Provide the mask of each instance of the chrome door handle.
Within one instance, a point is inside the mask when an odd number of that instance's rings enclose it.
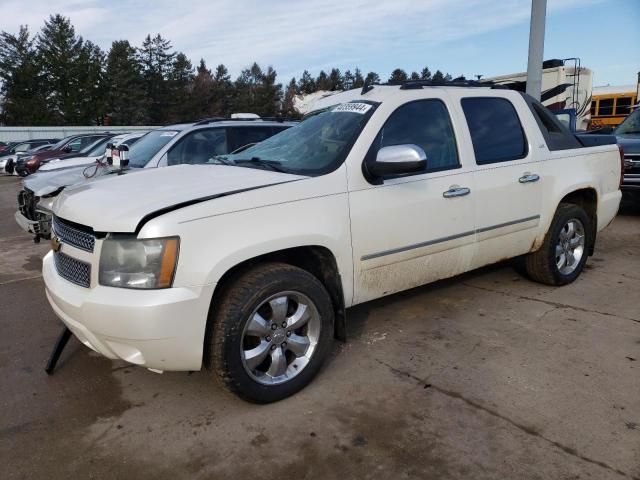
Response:
[[[527,183],[536,182],[540,179],[539,175],[535,174],[526,174],[519,178],[519,183]]]
[[[453,187],[455,188],[451,188],[443,193],[443,197],[446,198],[450,198],[464,196],[469,194],[470,193],[470,189],[465,187]]]

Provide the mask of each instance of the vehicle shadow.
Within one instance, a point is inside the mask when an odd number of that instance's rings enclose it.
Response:
[[[517,263],[515,259],[510,259],[452,277],[393,294],[385,297],[360,304],[347,310],[347,342],[351,340],[360,338],[367,330],[367,321],[371,312],[381,308],[395,305],[407,302],[417,301],[419,297],[446,289],[455,285],[461,285],[468,281],[470,281],[488,274],[509,268],[513,269],[513,274],[519,277]],[[521,276],[522,280],[527,281],[525,276]]]
[[[629,216],[633,216],[640,217],[640,194],[632,196],[633,195],[623,194],[618,215]]]

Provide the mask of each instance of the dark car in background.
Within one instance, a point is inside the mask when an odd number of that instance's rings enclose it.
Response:
[[[6,150],[10,148],[18,142],[12,141],[14,142],[0,142],[0,155]]]
[[[640,200],[640,108],[636,108],[613,132],[616,137],[617,142],[622,148],[624,156],[624,176],[621,188],[625,194],[632,196]]]
[[[38,170],[41,164],[46,163],[49,159],[58,158],[62,155],[77,153],[101,139],[107,136],[113,136],[113,134],[105,132],[103,133],[97,133],[81,134],[69,136],[61,140],[46,151],[39,152],[21,159],[16,168],[19,174],[23,176],[33,173]]]
[[[23,156],[28,156],[47,147],[57,143],[60,139],[35,139],[37,140],[32,140],[17,142],[12,142],[4,151],[0,152],[0,174],[6,173],[11,174],[13,173],[17,160]]]
[[[38,168],[52,161],[62,160],[79,157],[98,156],[97,150],[103,155],[107,144],[118,133],[107,133],[97,138],[92,142],[86,145],[80,150],[76,152],[64,153],[57,155],[52,155],[47,158],[38,165]],[[24,177],[34,172],[29,171],[27,164],[29,156],[18,158],[15,168],[18,175]],[[53,150],[53,147],[47,150],[49,152]]]
[[[17,142],[13,142],[7,147],[2,151],[0,151],[0,156],[6,156],[23,152],[33,149],[42,145],[55,143],[59,141],[59,139],[34,139],[32,140],[26,140]]]

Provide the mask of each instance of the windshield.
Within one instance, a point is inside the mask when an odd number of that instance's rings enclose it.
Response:
[[[143,136],[130,147],[129,154],[129,166],[135,168],[143,168],[158,151],[167,144],[170,140],[176,136],[179,132],[174,130],[156,130],[150,132]]]
[[[75,137],[65,137],[54,145],[53,145],[51,149],[55,151],[55,150],[59,150],[70,141]]]
[[[106,145],[112,141],[112,137],[104,137],[91,144],[80,151],[78,156],[82,155],[87,156],[99,156],[105,153]]]
[[[629,115],[627,117],[617,128],[614,132],[616,135],[621,134],[631,134],[633,133],[640,134],[640,106],[636,110]]]
[[[359,102],[351,102],[332,107],[314,114],[296,125],[238,153],[214,157],[207,163],[221,163],[243,167],[268,169],[311,176],[324,174],[334,170],[343,162],[360,132],[378,104]]]

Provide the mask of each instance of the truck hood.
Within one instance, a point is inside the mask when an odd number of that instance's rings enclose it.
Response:
[[[138,174],[121,176],[111,175],[99,182],[91,182],[65,189],[58,197],[53,206],[53,211],[57,216],[76,223],[92,227],[97,232],[135,232],[142,220],[157,213],[169,211],[218,197],[269,186],[303,179],[308,177],[257,169],[218,165],[180,165],[166,168],[142,169]]]
[[[38,171],[43,172],[69,168],[84,165],[89,165],[93,163],[102,158],[101,154],[100,156],[67,157],[62,157],[49,161],[45,163],[40,167]]]
[[[113,174],[113,167],[101,167],[96,164],[95,170],[93,165],[87,165],[56,169],[48,171],[46,170],[40,171],[27,177],[23,183],[26,188],[32,191],[35,195],[40,197],[54,194],[62,189],[70,186],[82,184],[109,177],[109,173]],[[129,169],[127,173],[135,172],[142,169]]]

